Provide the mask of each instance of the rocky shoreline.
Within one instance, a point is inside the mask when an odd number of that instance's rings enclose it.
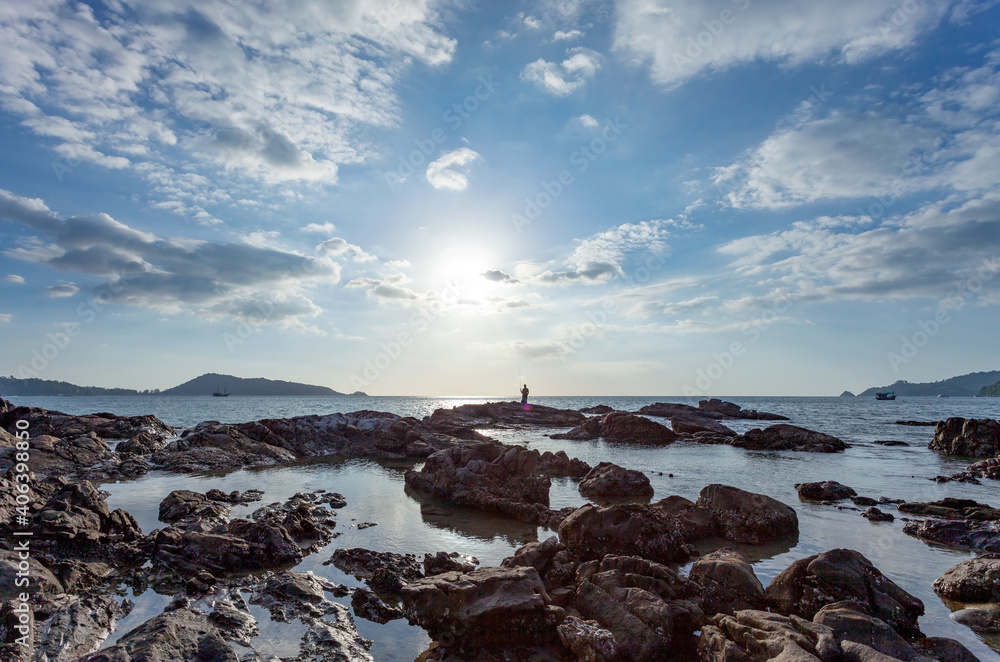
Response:
[[[838,438],[780,422],[736,435],[723,420],[779,421],[782,417],[711,399],[697,407],[659,402],[634,413],[599,408],[589,413],[512,403],[464,405],[419,419],[372,411],[227,424],[207,421],[180,433],[153,416],[72,415],[0,403],[0,657],[5,660],[114,662],[219,660],[272,662],[253,648],[259,607],[301,635],[296,655],[282,660],[371,660],[370,643],[358,634],[353,617],[382,623],[401,618],[424,629],[434,641],[421,660],[755,661],[771,660],[960,661],[977,659],[957,641],[923,635],[916,622],[925,607],[855,550],[831,549],[795,561],[764,587],[743,555],[724,545],[760,545],[796,538],[799,524],[794,506],[724,484],[705,485],[696,503],[675,495],[650,503],[653,490],[644,473],[606,461],[593,466],[571,456],[502,443],[484,434],[492,428],[565,428],[558,438],[656,446],[677,443],[725,444],[749,450],[836,453],[848,447]],[[336,549],[327,562],[365,582],[354,589],[290,568],[335,540],[343,496],[320,489],[254,508],[247,517],[232,518],[232,507],[260,501],[261,493],[174,490],[160,502],[161,529],[145,532],[125,509],[110,510],[93,481],[134,478],[152,470],[176,473],[276,466],[316,458],[363,458],[407,462],[406,490],[452,504],[557,530],[558,537],[526,544],[497,566],[478,567],[479,562],[446,549],[423,558],[360,548]],[[860,496],[847,485],[830,481],[797,485],[800,500],[857,510],[873,522],[903,517],[905,533],[932,543],[981,552],[980,556],[958,564],[934,583],[934,590],[955,606],[955,619],[982,634],[1000,630],[1000,510],[969,499],[907,504],[884,496]],[[31,649],[18,645],[17,578],[21,560],[10,544],[16,508],[16,422],[26,421],[31,432],[29,516],[22,529],[31,532]],[[1000,467],[997,421],[950,419],[937,424],[931,449],[976,460],[956,480],[996,480]],[[133,606],[106,589],[113,584],[145,587],[173,596],[166,609],[98,651]],[[578,508],[550,508],[549,493],[553,478],[577,479],[581,495],[593,502]],[[720,541],[713,552],[698,554],[709,541]],[[350,597],[351,609],[327,597]],[[686,577],[677,566],[695,560]],[[670,428],[651,418],[670,419]]]

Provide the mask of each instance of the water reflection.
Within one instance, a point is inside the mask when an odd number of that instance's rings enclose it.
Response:
[[[422,521],[429,526],[453,532],[468,538],[489,542],[499,539],[519,547],[525,544],[538,541],[538,526],[479,510],[451,505],[439,499],[421,494],[406,486],[405,491],[406,496],[420,504],[420,513]]]

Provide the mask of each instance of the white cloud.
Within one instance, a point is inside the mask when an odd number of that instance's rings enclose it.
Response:
[[[72,297],[81,290],[74,283],[70,282],[51,286],[45,287],[45,294],[51,298],[65,298]]]
[[[0,313],[0,323],[8,323],[12,321],[14,315],[5,313]]]
[[[600,68],[602,59],[599,53],[589,49],[579,47],[567,50],[568,57],[560,63],[549,62],[543,59],[539,59],[527,65],[521,73],[521,79],[532,83],[547,93],[557,96],[566,96],[582,88],[596,73]]]
[[[134,0],[127,3],[105,3],[98,13],[85,3],[27,2],[6,4],[0,32],[6,58],[0,72],[0,107],[21,118],[24,128],[47,140],[69,168],[82,161],[113,169],[129,168],[148,180],[163,201],[180,201],[194,215],[213,202],[219,188],[254,190],[260,182],[336,182],[340,165],[364,162],[374,152],[364,132],[367,127],[392,127],[397,121],[396,85],[416,60],[435,67],[451,61],[457,42],[441,33],[434,0],[350,0],[343,2],[304,0],[279,7],[265,3]]]
[[[912,46],[918,37],[940,23],[951,3],[947,0],[928,0],[904,4],[891,0],[844,0],[834,3],[787,0],[621,0],[616,5],[614,45],[640,62],[649,63],[653,80],[666,88],[673,88],[698,75],[763,60],[789,65],[832,58],[848,62],[857,62],[882,53]]]
[[[436,189],[442,189],[456,191],[464,190],[468,187],[469,181],[467,175],[468,170],[467,166],[481,158],[479,154],[472,149],[463,147],[444,153],[437,159],[429,164],[426,171],[426,180]]]
[[[326,222],[321,224],[315,223],[310,223],[303,227],[302,231],[310,233],[323,234],[330,234],[337,230],[334,224],[330,222]]]
[[[553,35],[553,40],[558,41],[569,41],[581,38],[585,35],[583,32],[576,29],[566,31],[558,30]]]
[[[599,122],[595,118],[588,114],[584,114],[579,117],[579,121],[584,127],[589,128],[595,128],[599,126]]]
[[[25,279],[19,275],[12,274],[5,276],[3,280],[6,282],[14,284],[25,284]]]
[[[317,250],[331,256],[336,257],[346,256],[357,262],[363,262],[376,261],[377,257],[366,252],[358,246],[354,245],[339,237],[334,237],[324,241],[317,246]]]

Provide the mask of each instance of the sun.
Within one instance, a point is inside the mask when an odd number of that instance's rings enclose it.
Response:
[[[495,256],[489,251],[481,247],[474,247],[466,245],[456,245],[444,248],[434,260],[433,279],[437,286],[450,288],[459,292],[462,299],[487,302],[490,297],[496,294],[497,282],[486,277],[488,272],[497,270]]]

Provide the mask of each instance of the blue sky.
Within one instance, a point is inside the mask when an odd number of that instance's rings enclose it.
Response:
[[[208,371],[285,379],[385,395],[516,395],[519,376],[541,394],[834,394],[902,380],[928,381],[997,367],[995,353],[1000,289],[1000,8],[994,0],[843,0],[837,3],[778,0],[548,0],[502,3],[401,0],[272,3],[118,1],[102,3],[6,2],[0,10],[0,238],[0,373],[129,388],[166,388]]]

